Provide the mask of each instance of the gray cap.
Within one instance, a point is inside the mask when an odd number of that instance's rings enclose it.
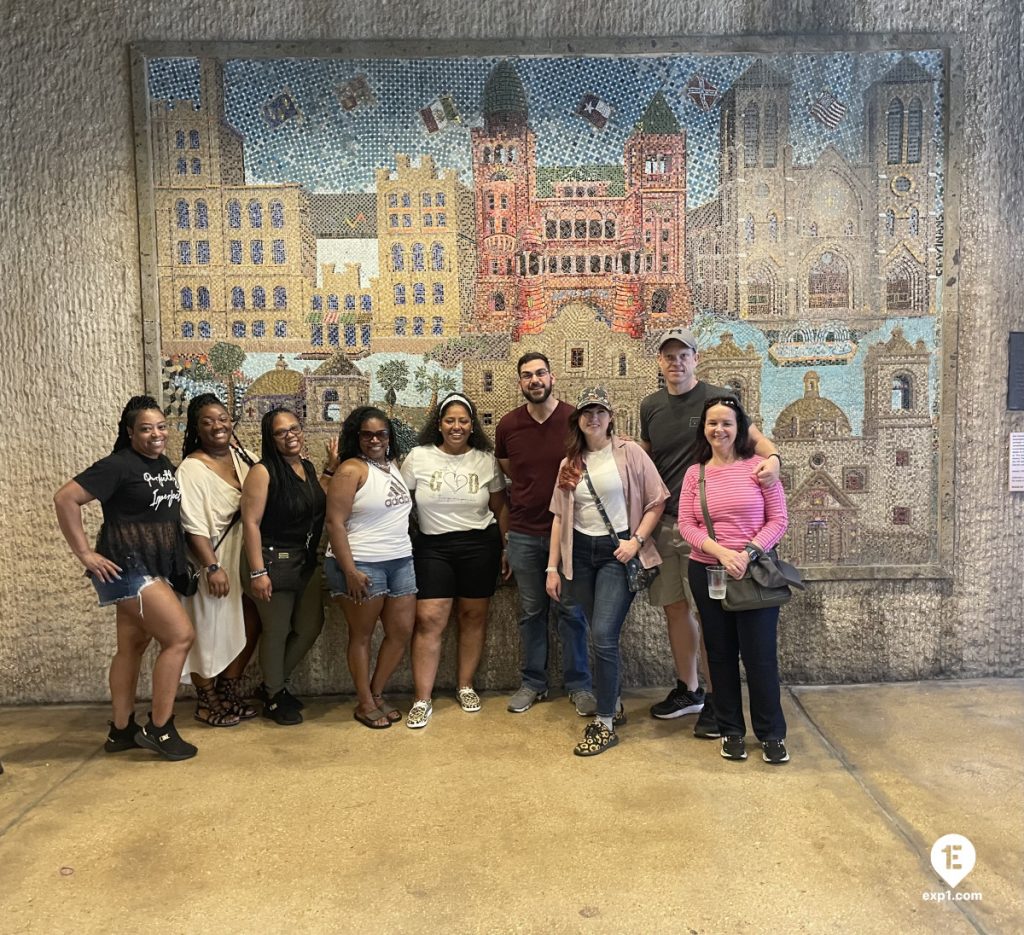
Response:
[[[658,350],[660,351],[664,344],[671,340],[676,340],[695,351],[698,349],[697,341],[693,333],[689,329],[682,327],[677,327],[668,330],[661,335],[658,342]]]

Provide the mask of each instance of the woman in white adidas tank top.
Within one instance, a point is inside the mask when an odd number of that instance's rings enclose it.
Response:
[[[384,698],[385,685],[399,664],[411,638],[415,616],[416,586],[408,524],[413,499],[391,455],[395,452],[393,425],[385,413],[376,407],[366,406],[355,409],[343,423],[339,446],[340,466],[330,485],[327,498],[327,526],[330,542],[324,569],[331,595],[345,613],[349,633],[347,657],[357,696],[354,718],[371,729],[384,729],[402,718],[402,713]],[[378,618],[385,632],[371,677],[371,642]]]

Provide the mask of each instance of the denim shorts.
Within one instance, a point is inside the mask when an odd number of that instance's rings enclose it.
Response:
[[[138,597],[141,611],[141,592],[150,585],[158,581],[167,581],[163,578],[151,576],[141,571],[129,569],[122,569],[120,577],[112,581],[106,582],[95,576],[87,573],[99,598],[99,606],[106,606]]]
[[[355,561],[356,569],[370,577],[369,598],[376,598],[381,596],[400,597],[418,593],[412,556],[378,562]],[[349,599],[346,578],[333,555],[325,559],[324,571],[331,597],[343,597]]]

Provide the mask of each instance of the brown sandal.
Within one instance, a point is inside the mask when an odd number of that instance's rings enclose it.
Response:
[[[362,714],[358,706],[354,710],[354,719],[368,728],[375,730],[386,729],[392,725],[391,721],[387,716],[380,708],[374,708]],[[386,723],[382,724],[374,723],[383,719]]]
[[[377,710],[380,710],[383,714],[392,724],[402,720],[403,716],[401,711],[389,702],[381,695],[374,695],[372,697],[377,706]]]

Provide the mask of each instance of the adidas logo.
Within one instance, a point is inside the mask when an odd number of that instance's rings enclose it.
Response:
[[[410,503],[411,499],[407,491],[403,486],[393,479],[391,482],[385,502],[385,507],[388,508],[405,504]]]

